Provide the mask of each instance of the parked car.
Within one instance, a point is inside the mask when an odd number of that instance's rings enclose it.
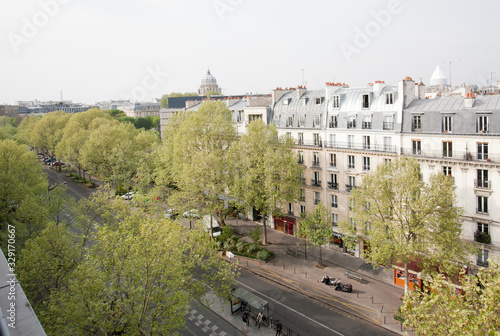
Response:
[[[207,232],[211,233],[212,237],[216,237],[221,235],[222,231],[219,221],[213,216],[205,215],[203,218],[203,223]]]
[[[54,162],[53,161],[52,166],[61,166],[66,165],[62,162]]]
[[[195,209],[192,209],[183,213],[183,217],[187,218],[191,218],[198,219],[200,218],[199,211]]]
[[[131,192],[129,192],[121,196],[123,198],[121,199],[127,200],[131,200],[133,197],[133,193]]]
[[[169,209],[168,209],[164,216],[166,218],[175,220],[179,215],[179,214],[175,209],[171,208]]]

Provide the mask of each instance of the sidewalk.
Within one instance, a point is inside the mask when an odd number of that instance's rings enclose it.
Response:
[[[274,252],[275,258],[267,264],[245,258],[236,257],[240,267],[273,281],[278,282],[273,274],[286,275],[286,279],[292,279],[289,284],[279,281],[280,285],[286,286],[293,290],[301,291],[306,290],[308,295],[315,297],[323,303],[379,326],[397,334],[405,333],[399,322],[394,320],[393,316],[403,302],[399,299],[404,294],[404,289],[393,284],[393,277],[392,270],[380,268],[374,270],[372,266],[364,261],[346,253],[336,246],[330,248],[322,247],[322,254],[323,262],[327,267],[323,269],[317,268],[319,257],[319,247],[313,246],[307,248],[307,260],[305,260],[303,240],[299,238],[268,228],[267,233],[268,240],[271,244],[265,248]],[[247,241],[249,231],[261,223],[251,221],[235,220],[226,220],[226,224],[233,226],[233,230]],[[340,278],[342,283],[349,283],[353,285],[353,293],[347,293],[339,292],[321,282],[322,277],[326,274],[331,278]],[[239,328],[242,329],[241,314],[237,314],[227,318]],[[351,278],[346,278],[346,271],[362,276],[362,282]],[[297,257],[286,253],[286,247],[299,251]],[[275,334],[268,328],[269,333],[255,333],[252,328],[252,334],[259,335]],[[221,307],[226,307],[228,303],[223,303]]]

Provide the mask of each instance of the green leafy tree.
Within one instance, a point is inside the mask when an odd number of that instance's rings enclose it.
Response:
[[[0,140],[9,139],[13,139],[16,133],[16,129],[9,118],[1,115],[0,120]]]
[[[57,111],[48,113],[40,119],[38,119],[31,130],[30,138],[28,144],[36,148],[45,155],[46,155],[52,158],[55,157],[56,147],[63,135],[63,131],[66,124],[72,115],[61,111]]]
[[[135,124],[135,118],[127,116],[123,116],[118,119],[119,121],[125,123],[129,123],[133,125]]]
[[[429,177],[429,181],[425,182],[421,179],[419,163],[413,158],[401,157],[388,163],[378,166],[377,170],[365,176],[361,187],[352,190],[351,205],[351,217],[353,221],[349,223],[339,223],[342,230],[349,235],[368,242],[369,248],[365,253],[365,258],[376,265],[383,264],[399,263],[403,264],[405,275],[405,294],[408,290],[408,265],[414,261],[428,274],[432,275],[437,271],[452,275],[457,273],[463,264],[467,263],[468,256],[473,252],[472,246],[460,240],[462,225],[461,221],[462,209],[455,206],[455,198],[452,179],[442,174],[436,174]]]
[[[166,94],[163,94],[160,100],[161,109],[162,108],[168,108],[168,96],[170,95]]]
[[[137,129],[143,128],[147,130],[151,129],[153,127],[151,118],[145,117],[137,117],[139,118],[135,118],[134,125]]]
[[[50,333],[60,335],[116,334],[139,335],[172,335],[181,329],[185,322],[186,308],[194,298],[206,304],[210,304],[203,298],[208,284],[220,297],[227,297],[234,283],[235,269],[220,258],[207,234],[198,230],[186,231],[174,222],[136,211],[120,222],[118,228],[112,228],[106,225],[99,228],[95,238],[96,243],[91,249],[86,260],[74,271],[67,290],[62,291],[52,297],[51,316],[57,317],[55,324],[45,327]],[[192,278],[196,270],[197,282]]]
[[[256,120],[249,125],[247,133],[242,135],[240,141],[232,148],[232,154],[235,163],[232,174],[233,180],[231,187],[232,193],[249,207],[255,209],[264,220],[264,231],[263,244],[267,245],[267,219],[270,214],[279,213],[280,209],[288,202],[292,202],[298,199],[298,194],[301,186],[300,177],[301,169],[297,162],[297,159],[293,150],[293,140],[287,137],[279,137],[274,125],[265,125],[262,120]]]
[[[327,244],[331,240],[332,234],[331,214],[326,208],[323,203],[320,202],[315,208],[313,212],[309,214],[303,219],[300,222],[299,236],[306,238],[314,245],[319,246],[319,266],[323,265],[322,254],[322,246]]]
[[[221,93],[213,90],[210,91],[209,90],[206,94],[205,92],[205,97],[206,95],[209,99],[212,96],[217,96],[221,95]]]
[[[460,283],[465,294],[457,294],[455,286],[445,280],[444,276],[440,275],[436,276],[423,293],[419,291],[407,295],[401,310],[405,326],[414,330],[416,335],[498,335],[500,331],[500,313],[498,307],[500,300],[500,278],[499,265],[493,262],[489,268],[482,268],[476,276],[466,275],[461,276]]]
[[[20,143],[27,144],[31,143],[30,142],[30,137],[33,131],[33,129],[36,123],[42,117],[38,116],[31,116],[23,118],[23,119],[17,127],[17,131],[15,139]]]
[[[126,115],[124,111],[117,109],[111,109],[106,112],[110,115],[110,116],[116,119],[120,119],[121,117],[125,117]]]

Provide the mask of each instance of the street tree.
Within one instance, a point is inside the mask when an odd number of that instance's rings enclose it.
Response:
[[[405,295],[408,291],[409,264],[414,262],[422,268],[424,272],[431,276],[437,272],[443,272],[451,276],[457,273],[466,262],[468,257],[473,251],[472,246],[460,240],[462,209],[455,206],[455,197],[452,179],[442,174],[431,175],[427,182],[422,181],[419,164],[416,159],[403,156],[378,167],[375,171],[365,176],[361,187],[352,190],[350,220],[339,224],[345,234],[366,241],[370,247],[364,252],[365,258],[376,265],[390,265],[398,262],[403,265],[405,276]],[[347,244],[352,246],[355,241],[347,239]]]
[[[237,137],[236,127],[231,118],[231,112],[223,102],[217,102],[207,101],[201,105],[197,111],[188,113],[180,125],[178,131],[174,133],[174,138],[167,138],[166,141],[173,141],[170,145],[172,149],[172,176],[179,191],[172,196],[173,200],[178,199],[180,204],[186,200],[195,200],[212,214],[224,210],[224,195],[227,195],[230,181],[229,168],[233,163],[229,149]]]
[[[251,122],[246,133],[242,135],[240,141],[231,149],[234,160],[231,188],[232,194],[247,205],[250,209],[254,209],[263,219],[263,245],[267,244],[267,220],[269,215],[278,214],[287,203],[297,200],[301,184],[300,179],[301,169],[297,162],[296,156],[293,150],[294,146],[293,140],[284,136],[280,138],[274,125],[265,125],[261,119]]]
[[[420,291],[410,293],[405,297],[404,304],[400,310],[405,320],[404,325],[414,330],[417,335],[496,335],[500,333],[500,313],[498,307],[500,300],[500,274],[498,263],[492,262],[489,268],[481,268],[477,276],[467,275],[462,275],[459,280],[464,294],[457,294],[456,287],[445,279],[444,275],[439,275],[434,278],[432,283],[427,284],[424,294]]]
[[[31,131],[29,143],[32,147],[36,148],[45,155],[54,158],[56,147],[63,135],[63,131],[65,126],[71,117],[73,115],[60,111],[56,111],[54,112],[48,113],[36,121]]]
[[[332,233],[331,214],[321,201],[315,208],[312,213],[306,215],[305,218],[300,221],[300,225],[299,236],[307,239],[314,245],[319,247],[319,265],[323,266],[322,253],[322,246],[328,244],[332,237]]]
[[[120,222],[118,228],[112,228],[106,225],[99,227],[95,237],[95,244],[90,250],[86,259],[73,273],[67,289],[53,296],[51,308],[51,315],[56,323],[47,328],[49,332],[59,335],[117,334],[138,335],[172,335],[181,329],[185,322],[187,306],[195,299],[209,305],[204,296],[207,286],[211,287],[218,296],[223,297],[228,296],[234,283],[235,271],[232,265],[225,262],[220,257],[206,232],[196,230],[186,231],[175,222],[136,211]]]
[[[0,140],[9,139],[13,139],[16,133],[16,128],[12,123],[11,118],[4,116],[0,116]]]

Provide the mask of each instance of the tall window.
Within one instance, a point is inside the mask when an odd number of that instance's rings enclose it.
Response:
[[[348,115],[347,122],[347,128],[356,128],[356,116],[354,115],[350,115],[349,117]]]
[[[477,143],[478,160],[487,160],[488,158],[488,143]]]
[[[443,116],[442,121],[442,132],[445,133],[452,132],[452,116]]]
[[[485,223],[477,223],[477,230],[480,232],[487,234],[489,233],[489,225]]]
[[[334,213],[332,213],[331,216],[332,225],[335,226],[339,225],[338,224],[338,215]]]
[[[354,146],[354,135],[348,135],[348,148],[353,148]]]
[[[288,203],[288,214],[293,215],[293,205],[292,203]]]
[[[340,108],[340,96],[333,96],[333,108]]]
[[[362,125],[362,129],[371,129],[372,127],[372,116],[370,115],[365,115],[364,117],[363,115]]]
[[[443,157],[447,157],[449,158],[453,157],[452,144],[452,142],[450,141],[443,141]]]
[[[316,204],[320,203],[321,199],[320,198],[320,193],[318,192],[314,192],[314,204]]]
[[[320,137],[318,133],[314,133],[313,135],[314,143],[315,146],[322,146]]]
[[[337,128],[338,126],[338,117],[337,115],[333,115],[330,117],[329,128]]]
[[[336,167],[336,154],[332,153],[330,153],[330,166],[332,167]]]
[[[300,213],[301,217],[304,217],[306,214],[306,206],[304,205],[300,205]]]
[[[489,131],[489,123],[488,116],[477,116],[476,119],[476,132],[481,133],[488,133]]]
[[[392,138],[390,137],[384,137],[384,151],[391,151],[392,149]]]
[[[338,199],[337,195],[331,195],[331,207],[334,208],[338,208]]]
[[[315,116],[313,120],[313,127],[320,127],[321,119],[321,115],[317,115],[319,116]]]
[[[356,223],[354,219],[353,218],[349,218],[349,224],[351,228],[351,229],[355,231],[356,229]]]
[[[356,186],[355,183],[355,177],[353,176],[348,176],[348,180],[347,191],[349,191],[349,192]]]
[[[444,166],[442,167],[443,169],[443,174],[446,176],[452,176],[452,167],[448,166]]]
[[[387,93],[386,96],[386,104],[394,104],[394,94],[392,93]]]
[[[305,127],[305,121],[306,115],[303,115],[299,116],[299,125],[297,126],[301,127]]]
[[[305,202],[305,191],[304,189],[300,189],[299,194],[299,199],[301,202]]]
[[[293,125],[293,116],[288,116],[286,120],[286,127],[292,127]]]
[[[281,117],[280,113],[279,115],[275,115],[274,120],[274,124],[276,125],[280,125]]]
[[[363,170],[368,171],[370,170],[370,157],[363,157]]]
[[[384,130],[392,130],[394,128],[393,121],[393,116],[391,115],[386,115],[388,116],[384,116],[383,127]]]
[[[299,164],[303,164],[304,162],[303,151],[298,151],[298,162]]]
[[[324,100],[324,97],[320,97],[322,98],[316,98],[315,100],[315,104],[318,105],[322,104]]]
[[[363,149],[370,149],[371,144],[370,146],[371,141],[370,140],[370,136],[363,136]]]
[[[362,97],[363,101],[362,99],[362,108],[368,108],[370,107],[369,102],[369,96],[368,94],[364,94]]]
[[[421,116],[413,116],[412,130],[415,131],[421,131]]]
[[[412,151],[413,155],[421,155],[421,140],[412,140]]]
[[[316,185],[316,186],[321,184],[320,177],[320,172],[314,172],[314,175],[313,184]]]
[[[477,213],[484,214],[488,214],[488,197],[482,196],[477,196]]]
[[[298,144],[301,145],[304,143],[304,134],[302,133],[298,133]]]
[[[477,260],[477,265],[487,267],[489,266],[488,260],[489,258],[489,251],[484,249],[479,249]]]
[[[330,188],[334,189],[338,189],[337,176],[337,174],[330,174],[330,178],[329,185],[330,183]]]
[[[352,155],[348,155],[348,169],[354,169],[355,167],[355,157]]]
[[[488,171],[489,170],[481,169],[477,169],[477,178],[476,187],[479,188],[489,188]]]
[[[318,165],[320,164],[319,157],[319,153],[317,152],[313,152],[313,165]]]

